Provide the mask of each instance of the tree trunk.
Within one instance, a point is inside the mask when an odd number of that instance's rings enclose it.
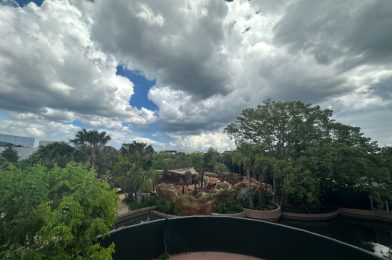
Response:
[[[276,177],[275,175],[277,174],[273,173],[273,185],[272,183],[273,187],[273,201],[277,202],[276,201]]]
[[[247,165],[247,170],[246,170],[248,182],[249,196],[248,195],[249,206],[252,210],[253,206],[254,208],[252,196],[251,183],[250,171],[250,167],[248,166]]]

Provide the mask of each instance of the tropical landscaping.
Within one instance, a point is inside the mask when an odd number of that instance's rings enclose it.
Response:
[[[235,142],[236,150],[219,152],[212,147],[205,152],[175,153],[156,150],[149,144],[133,141],[122,144],[119,150],[106,144],[111,140],[109,133],[83,129],[75,134],[75,138],[66,142],[56,142],[40,147],[28,160],[18,161],[13,148],[9,147],[0,154],[0,258],[33,256],[38,258],[57,254],[61,259],[90,258],[110,258],[116,246],[104,247],[98,243],[97,237],[107,234],[113,227],[117,219],[118,193],[124,194],[129,213],[142,208],[154,207],[154,211],[169,216],[204,215],[227,215],[256,218],[272,221],[279,219],[282,211],[297,214],[318,214],[334,212],[341,207],[388,211],[392,200],[392,147],[378,147],[377,143],[364,136],[359,128],[336,122],[332,116],[332,111],[298,101],[282,102],[267,100],[257,107],[245,109],[235,120],[226,126],[225,131]]]

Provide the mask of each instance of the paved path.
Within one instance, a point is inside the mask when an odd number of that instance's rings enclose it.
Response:
[[[124,201],[125,199],[127,194],[125,193],[121,193],[123,194],[119,194],[120,201],[118,206],[117,213],[118,216],[122,216],[128,214],[130,212],[128,206]]]

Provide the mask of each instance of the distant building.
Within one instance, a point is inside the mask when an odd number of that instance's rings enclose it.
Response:
[[[163,175],[162,173],[161,181],[165,183],[170,183],[178,185],[182,183],[186,184],[190,184],[195,182],[199,174],[193,167],[189,167],[189,168],[178,169],[170,170],[164,170]]]
[[[17,136],[4,134],[0,134],[0,146],[6,146],[7,144],[11,144],[15,146],[30,147],[34,147],[35,140],[34,138]]]
[[[38,148],[34,148],[35,138],[17,136],[4,134],[0,134],[0,154],[8,145],[12,145],[14,149],[18,152],[19,158],[21,160],[29,158],[33,152],[34,153],[37,149]]]

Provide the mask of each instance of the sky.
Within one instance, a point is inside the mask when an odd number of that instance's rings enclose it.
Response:
[[[299,100],[334,110],[333,118],[340,122],[361,128],[365,135],[379,142],[380,146],[392,145],[392,0],[241,0],[228,1],[220,0],[59,0],[31,1],[0,0],[0,133],[34,137],[38,140],[70,140],[80,128],[104,130],[113,137],[110,144],[118,148],[125,142],[139,141],[151,144],[158,150],[171,149],[201,151],[214,147],[221,151],[235,148],[234,143],[223,132],[224,127],[238,116],[243,109],[256,106],[268,98],[281,101]]]

